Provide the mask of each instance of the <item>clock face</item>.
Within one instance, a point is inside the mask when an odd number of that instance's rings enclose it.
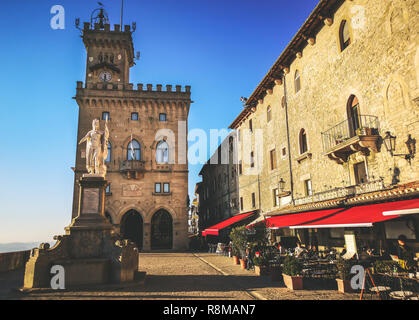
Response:
[[[112,78],[112,77],[111,73],[107,71],[104,71],[99,74],[99,80],[103,82],[109,82]]]

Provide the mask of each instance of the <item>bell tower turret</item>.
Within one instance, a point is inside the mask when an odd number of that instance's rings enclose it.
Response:
[[[130,25],[125,25],[123,31],[121,25],[115,24],[112,31],[107,14],[103,7],[92,11],[90,23],[86,21],[81,29],[83,42],[87,51],[86,74],[86,87],[90,84],[106,83],[115,84],[129,84],[129,70],[134,64],[134,50],[132,38],[132,34],[135,30],[135,23],[132,29]],[[76,26],[80,22],[76,20]]]

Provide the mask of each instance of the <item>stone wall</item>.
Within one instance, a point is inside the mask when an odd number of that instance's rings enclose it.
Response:
[[[26,265],[25,264],[29,258],[30,253],[30,249],[25,251],[10,252],[4,253],[0,253],[0,272],[4,272],[11,271],[22,268]]]
[[[357,96],[361,115],[377,117],[381,139],[385,136],[386,131],[397,137],[395,154],[404,154],[408,152],[405,143],[409,134],[415,139],[419,139],[419,54],[417,25],[419,21],[419,2],[411,0],[403,1],[357,0],[344,2],[333,16],[333,22],[329,27],[326,23],[315,36],[315,42],[306,46],[289,67],[285,76],[285,84],[280,81],[259,101],[255,109],[237,129],[243,131],[249,128],[249,121],[252,120],[253,132],[246,142],[242,135],[240,160],[248,161],[250,151],[262,146],[261,153],[256,161],[256,167],[261,166],[260,170],[240,175],[240,195],[244,201],[243,213],[251,208],[251,193],[256,193],[256,207],[263,212],[275,211],[273,191],[281,177],[286,182],[285,191],[291,190],[288,157],[290,151],[294,190],[293,198],[305,197],[304,180],[311,180],[313,194],[355,184],[354,163],[365,162],[369,181],[382,178],[386,186],[395,182],[408,183],[419,179],[419,156],[415,157],[410,163],[402,157],[392,157],[382,144],[378,144],[379,150],[366,155],[355,151],[344,164],[338,164],[326,155],[321,134],[348,118],[347,105],[350,97]],[[340,50],[339,29],[344,19],[350,24],[351,43],[344,51]],[[287,147],[285,112],[282,103],[285,91],[289,122],[290,150]],[[306,131],[308,151],[301,155],[299,136],[302,129]],[[276,149],[277,169],[271,170],[269,152]],[[296,92],[294,79],[297,69],[300,75],[301,89]],[[255,142],[258,129],[262,130],[263,144]],[[271,106],[272,120],[267,122],[267,108]],[[280,155],[284,146],[287,152],[285,156]],[[260,198],[257,192],[260,184]]]

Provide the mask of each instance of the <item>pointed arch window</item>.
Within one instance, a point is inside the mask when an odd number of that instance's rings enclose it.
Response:
[[[127,149],[127,160],[141,160],[141,150],[139,142],[136,140],[134,139],[129,142]]]
[[[169,161],[169,147],[167,142],[165,141],[161,141],[157,144],[156,151],[156,162],[159,163],[168,163]]]
[[[356,96],[352,95],[349,99],[347,105],[347,114],[349,122],[349,126],[350,136],[352,137],[356,135],[356,131],[361,127],[360,114],[360,108],[358,99]]]
[[[294,78],[295,89],[295,93],[299,92],[301,88],[301,83],[300,74],[299,70],[296,70]]]
[[[349,23],[345,20],[344,19],[341,23],[339,31],[339,35],[340,45],[341,51],[342,51],[348,47],[351,43],[350,31],[349,27]]]
[[[299,140],[300,144],[300,154],[302,154],[308,151],[308,147],[307,140],[306,131],[305,129],[301,129],[300,132]]]

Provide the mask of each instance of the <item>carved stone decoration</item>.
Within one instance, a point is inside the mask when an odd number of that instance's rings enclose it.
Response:
[[[333,19],[331,18],[325,18],[324,21],[325,25],[330,26],[333,24]]]
[[[313,45],[316,43],[315,38],[313,37],[311,37],[307,39],[308,44]]]
[[[142,192],[140,187],[138,185],[134,184],[123,184],[122,187],[122,196],[129,197],[137,197],[142,196]]]

